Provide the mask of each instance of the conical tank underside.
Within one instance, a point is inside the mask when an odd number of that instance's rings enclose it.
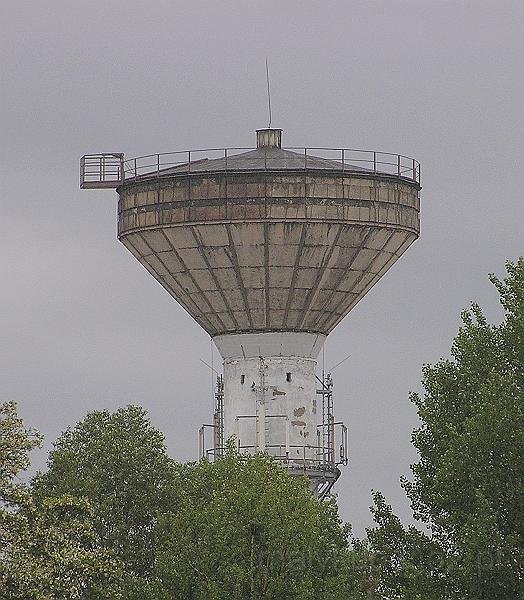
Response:
[[[328,334],[393,264],[419,235],[419,186],[416,181],[357,168],[341,170],[335,161],[311,162],[308,168],[298,169],[288,151],[272,147],[273,165],[267,163],[267,149],[258,149],[238,162],[247,166],[236,170],[230,159],[227,172],[218,164],[208,161],[188,171],[174,169],[155,177],[142,176],[125,182],[119,189],[119,238],[141,263],[211,336],[232,332],[283,331],[307,331]],[[256,151],[266,155],[265,168],[256,168]],[[278,164],[279,151],[286,165]]]

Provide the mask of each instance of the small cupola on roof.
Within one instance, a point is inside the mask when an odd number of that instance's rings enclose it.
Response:
[[[282,129],[274,128],[256,129],[257,139],[257,148],[266,148],[270,147],[277,148],[281,148]]]

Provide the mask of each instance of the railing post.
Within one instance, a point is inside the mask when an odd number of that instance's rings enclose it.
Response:
[[[135,157],[134,162],[134,173],[136,179],[137,176],[137,160]]]
[[[373,172],[376,173],[376,151],[373,151]]]
[[[225,189],[226,209],[226,213],[227,211],[228,190],[228,155],[227,148],[224,149],[225,168],[224,183]]]
[[[345,149],[342,149],[342,159],[343,173],[345,170]]]
[[[157,177],[159,177],[160,167],[160,154],[157,154]]]
[[[400,177],[401,175],[401,156],[399,155],[397,155],[397,176]]]
[[[240,446],[241,448],[240,441],[240,431],[239,420],[237,416],[235,419],[234,430],[234,434],[236,438],[237,442],[237,448],[240,452]]]
[[[346,464],[347,466],[348,460],[348,455],[349,451],[348,444],[348,430],[347,426],[344,425],[344,429],[343,433],[344,439],[344,464]]]
[[[202,426],[199,431],[199,459],[205,458],[204,457],[205,452],[204,441],[204,426]]]
[[[120,157],[120,172],[119,177],[120,183],[124,183],[125,179],[125,173],[124,158],[124,154],[121,154]]]
[[[412,166],[413,176],[413,180],[416,181],[416,168],[415,159],[412,159]]]
[[[306,448],[304,443],[303,448],[303,467],[305,473],[306,467]]]
[[[188,162],[187,160],[188,168],[188,175],[187,179],[188,191],[187,190],[188,195],[188,199],[191,200],[191,178],[189,175],[191,171],[191,151],[188,151]]]

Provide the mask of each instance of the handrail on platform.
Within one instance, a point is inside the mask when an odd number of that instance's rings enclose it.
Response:
[[[81,189],[96,188],[115,188],[124,183],[139,179],[169,177],[197,172],[202,173],[219,171],[225,173],[257,171],[282,171],[282,157],[273,158],[267,150],[259,157],[251,155],[243,166],[235,159],[244,160],[240,154],[254,150],[254,148],[239,147],[235,148],[215,148],[178,151],[146,155],[124,160],[124,153],[102,153],[83,156],[80,161],[80,185]],[[331,165],[315,167],[319,159],[332,163],[332,170],[350,173],[357,173],[390,176],[412,181],[420,185],[420,163],[413,158],[398,154],[378,151],[343,148],[311,147],[302,147],[290,146],[281,149],[293,152],[294,156],[284,158],[296,162],[296,166],[288,166],[284,169],[297,169],[311,171],[331,170]],[[215,168],[206,169],[204,163],[214,159],[222,159],[221,164]]]

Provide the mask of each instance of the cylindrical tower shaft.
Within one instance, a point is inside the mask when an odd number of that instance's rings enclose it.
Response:
[[[298,332],[284,334],[246,334],[218,336],[215,341],[224,360],[224,436],[226,440],[233,436],[242,451],[265,451],[282,459],[287,458],[291,464],[295,462],[311,467],[322,460],[318,443],[318,428],[320,415],[316,390],[316,358],[325,336]]]

